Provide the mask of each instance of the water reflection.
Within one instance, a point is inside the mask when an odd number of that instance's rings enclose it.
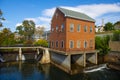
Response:
[[[46,64],[42,65],[34,61],[26,61],[22,62],[14,62],[0,63],[0,80],[119,80],[120,78],[120,72],[115,70],[107,69],[103,69],[99,71],[87,73],[80,73],[76,75],[72,75],[72,76],[68,74],[63,71],[62,71],[54,66],[50,64]]]

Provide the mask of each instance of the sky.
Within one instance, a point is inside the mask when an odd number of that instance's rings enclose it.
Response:
[[[50,30],[50,23],[53,15],[56,8],[56,7],[60,7],[76,11],[81,12],[86,14],[96,20],[95,25],[99,26],[102,25],[102,19],[104,19],[104,24],[108,22],[116,23],[114,22],[119,21],[120,21],[120,0],[0,0],[0,9],[1,9],[3,13],[3,17],[7,20],[3,21],[3,28],[10,28],[10,30],[14,32],[16,30],[16,26],[17,26],[21,25],[22,21],[27,20],[33,20],[35,22],[36,26],[44,26],[45,28],[45,30]]]

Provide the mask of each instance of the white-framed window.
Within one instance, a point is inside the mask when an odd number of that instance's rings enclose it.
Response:
[[[58,14],[57,12],[55,15],[57,20]]]
[[[62,24],[61,26],[61,30],[63,33],[64,29],[64,24]]]
[[[87,48],[87,41],[84,41],[84,48]]]
[[[93,48],[93,40],[91,38],[90,43],[90,48]]]
[[[77,40],[77,48],[80,48],[81,43],[80,40]]]
[[[80,31],[81,28],[79,23],[77,26],[77,32],[81,32]]]
[[[74,41],[72,40],[69,41],[69,46],[70,48],[74,48]]]
[[[74,24],[72,22],[70,25],[70,32],[74,32]]]
[[[58,31],[58,26],[56,26],[56,31]]]
[[[84,32],[87,32],[87,26],[84,26]]]
[[[61,44],[61,48],[64,48],[64,41],[62,39]]]
[[[54,30],[54,28],[52,28],[52,33]]]
[[[94,31],[93,30],[91,25],[90,28],[90,32]]]
[[[56,41],[56,48],[58,48],[58,41]]]

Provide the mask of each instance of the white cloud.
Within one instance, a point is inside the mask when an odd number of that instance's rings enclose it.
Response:
[[[45,9],[42,13],[43,16],[52,17],[56,8],[56,7],[49,9]]]
[[[98,17],[104,14],[114,12],[120,12],[120,3],[117,3],[113,4],[97,4],[85,5],[81,5],[73,7],[67,6],[59,6],[61,7],[72,10],[84,13],[94,18]],[[47,9],[43,11],[43,15],[46,16],[52,17],[53,14],[55,10],[55,8],[50,8],[52,9]]]
[[[17,27],[18,26],[22,25],[22,23],[17,23],[15,26]]]
[[[74,7],[68,6],[59,6],[61,7],[72,10],[84,13],[88,15],[96,20],[96,24],[98,25],[102,24],[101,23],[102,18],[105,18],[106,21],[104,22],[108,22],[111,21],[112,23],[112,20],[116,21],[120,19],[120,14],[116,16],[117,15],[110,15],[110,14],[119,13],[120,13],[120,3],[116,3],[112,4],[98,4],[84,5],[79,5]],[[50,21],[55,11],[56,7],[54,7],[52,8],[43,10],[42,12],[42,16],[41,16],[34,18],[24,18],[28,20],[33,20],[36,24],[36,26],[40,25],[38,26],[43,26],[47,29],[45,30],[49,30],[50,28]],[[109,15],[110,16],[106,16],[105,14],[109,14]]]

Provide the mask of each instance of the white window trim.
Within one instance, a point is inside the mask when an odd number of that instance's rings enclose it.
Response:
[[[64,48],[64,40],[62,40],[61,43],[61,48],[63,48]],[[62,41],[63,43],[63,47],[62,46]]]
[[[81,31],[81,27],[79,23],[77,26],[77,32],[78,32],[80,32]],[[78,30],[78,26],[79,27],[79,31]]]
[[[93,31],[93,27],[91,25],[90,27],[90,33],[94,32]]]
[[[73,48],[74,48],[74,41],[73,40],[70,40],[69,43],[69,47],[71,50]],[[71,41],[73,42],[73,47],[72,48],[71,47]]]
[[[79,48],[81,47],[81,41],[79,40],[77,40],[77,44],[76,47]],[[78,43],[79,41],[79,45],[78,47]]]
[[[88,28],[86,24],[84,27],[84,32],[88,32],[87,31],[87,28]],[[86,31],[85,31],[85,30],[86,30]]]
[[[59,41],[57,39],[55,44],[57,49],[59,47]],[[58,44],[56,45],[56,44]],[[58,42],[58,43],[57,43]],[[58,45],[58,46],[57,46]]]
[[[84,45],[85,50],[88,46],[88,43],[85,39],[84,44]],[[85,47],[85,42],[87,42],[86,46]]]
[[[74,24],[72,23],[70,23],[70,32],[74,32]],[[71,27],[73,27],[73,30],[71,30]]]

